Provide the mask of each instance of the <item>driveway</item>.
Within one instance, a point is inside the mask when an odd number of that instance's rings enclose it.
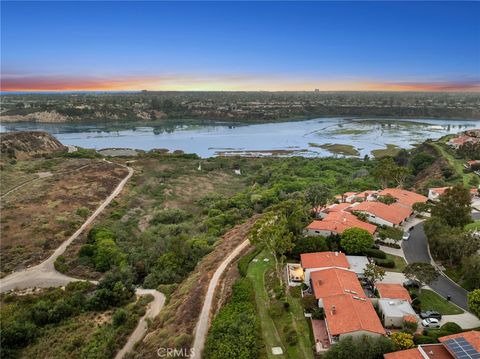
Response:
[[[448,322],[452,322],[456,323],[460,325],[462,329],[469,329],[476,328],[480,327],[480,319],[478,318],[474,315],[468,312],[465,312],[465,313],[457,315],[443,315],[440,324],[442,325]]]
[[[409,241],[403,241],[402,246],[406,259],[408,263],[422,262],[434,264],[429,251],[427,239],[424,230],[424,226],[422,222],[413,227]],[[451,301],[463,309],[468,310],[467,297],[468,292],[444,275],[442,273],[435,281],[429,284],[432,289],[443,297],[451,296]],[[474,218],[478,216],[480,219],[480,213],[471,213]]]

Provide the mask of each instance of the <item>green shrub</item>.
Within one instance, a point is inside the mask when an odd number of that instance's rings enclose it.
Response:
[[[117,327],[123,325],[126,321],[128,316],[128,312],[125,309],[121,308],[115,311],[112,317],[112,321],[113,325]]]
[[[375,258],[374,261],[376,265],[387,268],[393,268],[395,267],[395,263],[393,260],[389,259],[379,259]]]
[[[169,208],[157,212],[151,220],[150,223],[151,225],[160,224],[178,224],[183,222],[192,217],[191,215],[183,210],[178,208]]]
[[[369,257],[381,259],[386,259],[386,253],[378,249],[370,248],[364,251],[364,255],[365,255]]]
[[[66,259],[65,257],[61,255],[55,260],[54,265],[55,268],[58,272],[65,273],[69,270],[69,267],[67,263],[66,264]]]
[[[237,265],[241,276],[244,277],[248,274],[247,273],[248,267],[251,261],[261,252],[261,248],[255,248],[253,251],[240,258]]]
[[[434,338],[429,336],[423,335],[415,335],[414,338],[414,342],[416,345],[427,344],[433,344],[439,342]]]
[[[463,331],[463,330],[457,323],[453,322],[447,322],[440,327],[441,330],[447,331],[453,334],[459,333]]]
[[[291,346],[293,346],[297,344],[298,342],[298,335],[296,331],[292,328],[285,333],[285,338],[287,343]]]

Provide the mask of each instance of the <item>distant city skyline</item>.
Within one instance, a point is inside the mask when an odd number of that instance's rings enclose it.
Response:
[[[140,90],[289,91],[447,91],[480,91],[480,4],[475,2],[143,2],[17,2],[1,1],[1,91],[136,91]]]

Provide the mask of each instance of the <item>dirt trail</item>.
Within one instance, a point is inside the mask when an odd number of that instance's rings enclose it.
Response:
[[[64,286],[70,282],[75,281],[80,281],[80,279],[67,276],[56,271],[54,267],[54,262],[66,249],[97,217],[123,189],[125,185],[134,173],[133,169],[125,166],[128,170],[128,174],[117,186],[114,190],[101,204],[95,211],[82,225],[75,233],[59,246],[51,256],[41,263],[25,270],[13,273],[0,280],[0,293],[15,289],[25,289],[35,287],[43,287],[41,288]],[[153,318],[158,315],[165,303],[165,296],[158,291],[138,288],[135,294],[140,295],[150,294],[154,296],[154,300],[149,305],[144,316],[140,319],[138,324],[134,331],[123,348],[117,353],[116,358],[121,359],[125,354],[131,350],[137,341],[141,340],[147,330],[147,318]]]
[[[127,182],[133,174],[133,168],[126,167],[128,170],[128,174],[117,186],[114,190],[100,205],[94,212],[82,225],[77,231],[58,247],[52,255],[43,262],[37,265],[21,271],[15,272],[7,276],[0,280],[0,293],[13,289],[24,289],[34,287],[43,287],[54,286],[54,284],[63,285],[71,281],[70,277],[64,275],[56,271],[54,267],[54,262],[79,235],[85,230],[122,190]]]
[[[203,306],[195,330],[194,342],[192,348],[193,349],[191,359],[200,359],[205,344],[206,336],[208,332],[210,315],[214,294],[221,276],[232,260],[236,257],[250,244],[248,239],[247,239],[234,249],[230,254],[219,266],[215,272],[209,284]]]
[[[150,294],[154,296],[154,301],[151,302],[145,314],[139,321],[137,326],[130,336],[128,340],[122,349],[116,354],[115,359],[122,359],[126,353],[130,352],[134,347],[134,345],[142,339],[147,331],[148,327],[147,322],[147,318],[153,318],[159,314],[165,303],[166,298],[164,294],[157,291],[157,290],[137,288],[136,293],[138,295],[143,295]]]

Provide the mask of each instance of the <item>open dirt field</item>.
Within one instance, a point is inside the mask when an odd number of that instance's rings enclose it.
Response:
[[[12,270],[16,270],[36,264],[49,256],[55,248],[73,233],[88,216],[111,192],[126,175],[127,170],[117,165],[98,160],[76,159],[55,159],[18,162],[14,165],[6,165],[2,170],[2,197],[1,210],[2,214],[0,222],[2,238],[0,246],[1,271],[2,277]],[[15,189],[15,178],[19,178],[18,185],[27,180],[31,180],[24,185]]]

